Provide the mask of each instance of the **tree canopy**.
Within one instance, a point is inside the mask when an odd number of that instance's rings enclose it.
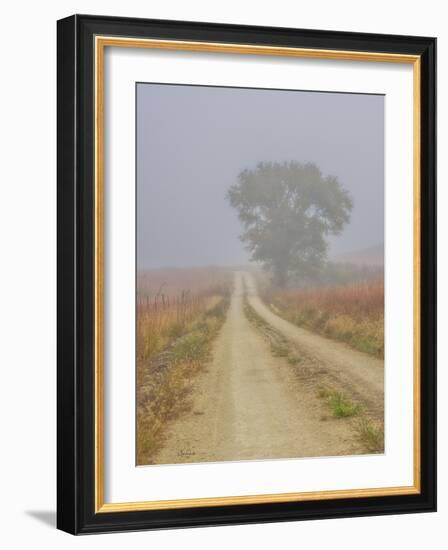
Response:
[[[258,164],[254,170],[245,170],[239,174],[238,181],[230,187],[227,197],[231,205],[236,209],[244,230],[240,237],[251,254],[251,259],[261,263],[273,273],[275,283],[279,286],[284,286],[291,274],[306,278],[316,276],[327,256],[327,235],[338,235],[349,220],[352,204],[349,194],[334,176],[323,176],[319,168],[313,163],[302,164],[291,160],[291,162],[263,162]]]

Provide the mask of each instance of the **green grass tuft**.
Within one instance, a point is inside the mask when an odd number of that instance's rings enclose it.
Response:
[[[318,392],[319,397],[327,400],[327,402],[331,409],[334,416],[339,418],[344,417],[350,417],[359,414],[361,410],[360,406],[349,399],[340,392],[334,390],[330,390],[325,388],[320,388]]]

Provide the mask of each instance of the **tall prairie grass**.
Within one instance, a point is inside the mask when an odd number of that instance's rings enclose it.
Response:
[[[193,267],[191,268],[165,268],[139,271],[137,278],[137,287],[138,299],[144,300],[149,298],[153,299],[158,296],[159,302],[168,297],[180,298],[183,293],[190,296],[205,295],[212,295],[221,294],[228,286],[230,278],[230,272],[225,269],[217,267]]]
[[[136,310],[137,354],[137,464],[152,464],[167,422],[188,410],[188,398],[195,376],[209,356],[212,342],[224,320],[228,302],[230,274],[216,271],[215,276],[208,270],[159,270],[139,274]]]
[[[201,316],[209,305],[215,298],[211,296],[191,295],[187,293],[183,293],[179,296],[164,297],[158,296],[137,300],[137,363],[145,362],[162,349],[173,339],[180,336],[194,320]]]
[[[194,268],[176,269],[145,270],[138,274],[137,283],[137,361],[141,363],[160,351],[171,341],[181,336],[195,320],[201,317],[207,309],[214,306],[218,300],[228,292],[229,282],[229,272],[215,268]]]
[[[344,341],[356,349],[378,357],[384,357],[384,278],[371,281],[340,286],[300,289],[271,289],[266,291],[265,298],[272,308],[283,317],[296,324],[310,329],[331,338]]]

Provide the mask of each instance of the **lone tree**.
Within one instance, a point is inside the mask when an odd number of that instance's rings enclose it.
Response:
[[[238,182],[230,187],[227,197],[231,205],[236,208],[244,229],[241,239],[251,253],[251,260],[260,262],[268,269],[273,272],[275,284],[283,288],[291,274],[306,278],[317,275],[326,257],[327,251],[326,235],[338,235],[349,220],[352,202],[348,193],[334,176],[324,177],[318,167],[311,163],[303,164],[291,161],[282,163],[277,162],[259,163],[254,170],[245,170],[239,174]]]

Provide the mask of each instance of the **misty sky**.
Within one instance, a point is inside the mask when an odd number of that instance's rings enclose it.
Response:
[[[253,169],[259,161],[295,161],[316,163],[325,175],[335,175],[351,195],[354,204],[350,222],[340,236],[331,240],[330,255],[354,251],[383,243],[384,159],[384,96],[367,95],[149,84],[137,84],[137,247],[139,268],[202,265],[240,265],[248,262],[248,255],[238,237],[242,230],[235,212],[225,198],[227,189],[237,181],[238,174],[245,168]]]

